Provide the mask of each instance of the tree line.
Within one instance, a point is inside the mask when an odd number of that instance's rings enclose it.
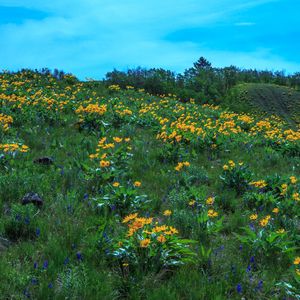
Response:
[[[160,68],[152,68],[148,69],[139,67],[125,71],[120,71],[115,69],[105,75],[104,83],[107,85],[117,84],[121,87],[132,86],[136,88],[143,89],[152,94],[159,95],[176,94],[181,100],[186,101],[191,98],[195,99],[202,102],[209,102],[218,103],[228,92],[235,85],[241,83],[263,83],[274,84],[291,87],[300,90],[300,71],[291,75],[286,75],[284,71],[274,71],[250,69],[242,69],[235,66],[220,68],[213,67],[209,61],[203,57],[200,57],[191,68],[186,69],[181,75],[174,72]]]

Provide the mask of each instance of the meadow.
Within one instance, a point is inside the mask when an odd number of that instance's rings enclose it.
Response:
[[[300,299],[299,203],[300,199],[300,126],[275,116],[234,112],[212,104],[198,105],[193,99],[183,104],[174,94],[155,96],[129,86],[122,90],[118,84],[99,89],[94,82],[81,82],[69,74],[58,80],[52,76],[29,71],[14,73],[2,72],[0,78],[0,299],[259,299]]]

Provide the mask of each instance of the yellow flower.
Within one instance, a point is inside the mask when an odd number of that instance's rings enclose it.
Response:
[[[254,214],[250,215],[249,219],[251,220],[255,220],[259,217],[258,216],[257,214]]]
[[[147,238],[140,241],[140,247],[145,248],[147,248],[149,245],[151,241],[149,241],[151,240]]]
[[[267,226],[271,217],[272,216],[268,215],[259,222],[260,226],[264,227]]]
[[[294,184],[297,182],[297,178],[295,176],[291,176],[290,179],[291,183]]]
[[[109,167],[110,166],[110,162],[109,161],[101,160],[100,163],[100,167]]]
[[[161,235],[157,237],[157,241],[159,241],[161,243],[165,243],[166,239],[163,235]]]
[[[118,137],[113,137],[113,140],[117,143],[123,142],[122,141],[123,139]]]
[[[228,163],[232,169],[233,168],[235,167],[235,164],[233,160],[229,160]]]
[[[249,184],[254,186],[258,188],[263,188],[267,186],[267,182],[266,184],[265,180],[260,180],[258,181],[253,181],[249,183]]]
[[[120,185],[120,183],[118,182],[114,182],[113,185],[115,187],[119,187]]]
[[[135,214],[131,214],[127,216],[123,219],[122,223],[127,223],[132,220],[136,218],[138,215],[138,213],[133,213]]]
[[[214,197],[210,197],[206,200],[206,204],[208,205],[212,205],[214,202]]]
[[[300,201],[300,197],[299,193],[293,193],[292,198],[297,201]]]
[[[193,206],[194,205],[196,201],[194,200],[190,200],[192,201],[189,201],[188,205],[189,203],[189,206]]]
[[[140,187],[141,186],[141,182],[137,181],[135,181],[134,184],[135,187]]]
[[[165,210],[163,214],[165,216],[170,216],[172,213],[172,211],[170,210]]]
[[[279,208],[275,208],[271,211],[276,214],[279,212]]]
[[[296,257],[293,263],[295,265],[299,265],[300,263],[300,257]]]
[[[285,233],[285,229],[280,229],[275,232],[281,234]]]
[[[228,165],[224,164],[226,165],[223,165],[223,170],[227,171],[229,169]]]
[[[208,217],[213,218],[218,216],[218,212],[217,212],[212,209],[208,210],[208,214],[207,212]]]

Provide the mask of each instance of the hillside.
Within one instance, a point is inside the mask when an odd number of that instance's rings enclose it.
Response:
[[[242,111],[256,113],[257,111],[266,113],[268,115],[277,115],[289,122],[296,123],[300,123],[300,92],[295,90],[292,88],[271,84],[244,83],[237,85],[231,89],[225,101],[225,102],[233,111]]]
[[[250,114],[232,112],[213,105],[198,105],[192,101],[183,103],[173,96],[155,97],[129,86],[123,90],[117,85],[101,88],[94,82],[83,83],[68,75],[57,79],[52,76],[28,71],[14,74],[0,73],[0,298],[7,299],[203,299],[299,299],[300,267],[299,243],[300,163],[300,129],[275,117],[266,117],[260,113]]]

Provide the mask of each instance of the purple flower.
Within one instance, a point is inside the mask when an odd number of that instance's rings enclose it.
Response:
[[[30,220],[29,216],[26,216],[24,220],[24,222],[27,226],[28,225],[30,224]]]
[[[45,260],[43,264],[43,269],[47,269],[49,264],[47,260]]]
[[[38,280],[36,278],[32,278],[31,281],[32,285],[37,285],[38,284]]]
[[[249,264],[246,270],[247,273],[251,272],[251,265]]]
[[[242,293],[242,285],[239,283],[238,285],[237,283],[236,290],[239,294]]]
[[[261,280],[260,280],[256,288],[255,289],[255,290],[260,291],[262,289],[263,285],[263,281]]]
[[[38,267],[38,263],[36,262],[34,262],[34,269],[37,269]]]
[[[255,227],[253,223],[250,223],[249,226],[252,231],[255,231]]]
[[[67,265],[68,264],[70,260],[69,261],[69,257],[66,257],[64,261],[64,265]]]
[[[76,255],[78,261],[82,261],[83,259],[83,257],[81,253],[79,252],[77,252]]]
[[[40,229],[38,228],[36,228],[36,236],[39,237],[40,235]]]
[[[53,283],[49,283],[48,288],[51,289],[53,288]]]

